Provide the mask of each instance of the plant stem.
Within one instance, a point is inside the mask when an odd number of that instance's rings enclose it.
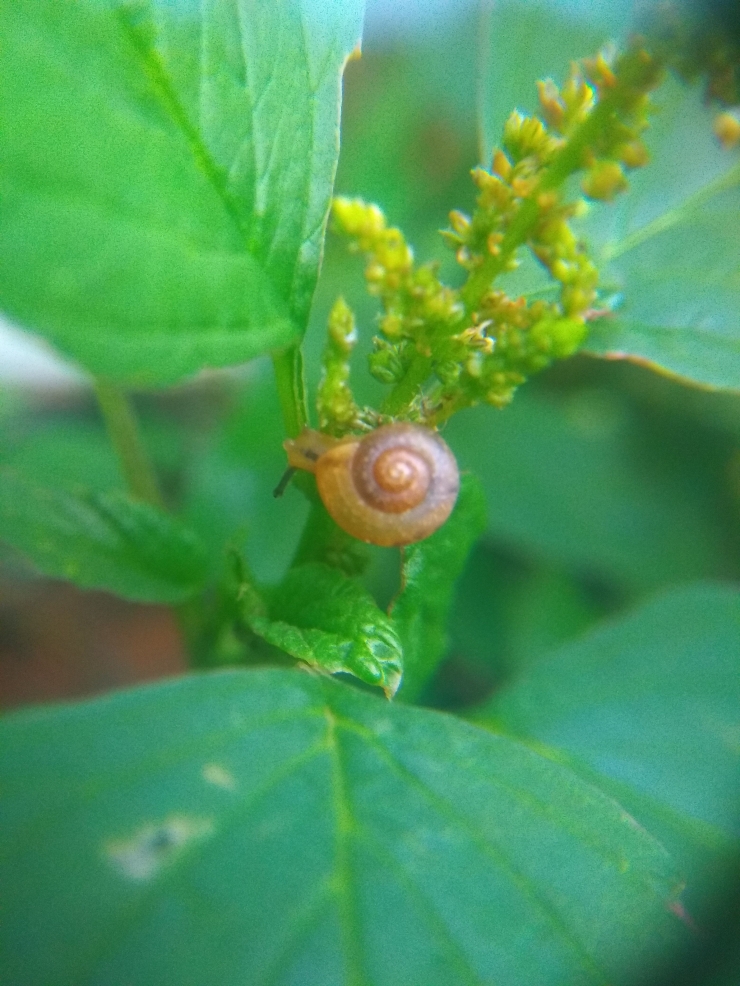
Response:
[[[432,359],[426,356],[416,355],[402,379],[396,384],[385,400],[382,407],[383,413],[393,416],[397,414],[415,398],[432,370]]]
[[[298,547],[290,567],[311,562],[321,562],[340,569],[350,576],[356,576],[365,570],[369,562],[368,548],[338,527],[329,515],[320,499],[315,496]]]
[[[104,378],[95,378],[94,385],[98,401],[110,439],[118,458],[128,490],[132,497],[161,509],[163,503],[155,473],[142,441],[134,409],[127,395],[121,387]]]
[[[279,399],[283,415],[285,430],[288,437],[295,439],[308,424],[307,400],[301,347],[297,344],[273,355],[273,362]]]

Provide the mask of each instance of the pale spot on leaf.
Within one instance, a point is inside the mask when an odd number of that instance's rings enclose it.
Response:
[[[151,879],[165,866],[170,864],[193,841],[208,836],[214,829],[212,820],[183,816],[172,816],[159,823],[144,824],[128,839],[111,841],[106,844],[104,850],[109,859],[122,875],[132,880],[141,881]]]
[[[237,783],[233,776],[226,768],[219,764],[215,763],[208,763],[203,766],[202,771],[202,776],[205,781],[209,783],[228,790],[235,790]]]

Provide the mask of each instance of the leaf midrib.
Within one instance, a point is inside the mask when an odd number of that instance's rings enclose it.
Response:
[[[164,64],[158,52],[146,45],[135,27],[126,16],[125,10],[119,8],[115,13],[122,32],[135,52],[142,69],[162,107],[184,136],[196,166],[200,168],[223,205],[224,210],[239,234],[245,251],[249,254],[259,266],[268,281],[272,284],[265,268],[250,246],[250,236],[239,209],[229,192],[221,170],[212,157],[197,128],[190,120],[177,94]]]
[[[611,261],[654,237],[688,220],[694,212],[715,196],[740,184],[740,160],[732,168],[686,198],[680,203],[615,243],[607,243],[602,252],[602,258],[607,261]]]

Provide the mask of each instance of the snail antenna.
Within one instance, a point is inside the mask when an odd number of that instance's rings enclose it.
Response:
[[[274,498],[280,498],[284,493],[295,472],[297,471],[295,467],[289,466],[285,471],[273,493]]]

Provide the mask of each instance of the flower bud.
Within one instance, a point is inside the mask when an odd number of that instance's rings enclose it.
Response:
[[[596,163],[585,176],[581,185],[583,192],[587,197],[601,201],[611,201],[619,192],[624,191],[629,185],[619,162],[608,160],[603,160]]]

